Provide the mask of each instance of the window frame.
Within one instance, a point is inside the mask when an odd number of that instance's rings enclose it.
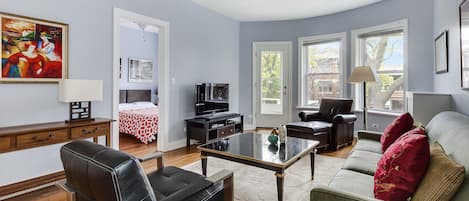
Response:
[[[375,34],[384,33],[392,31],[403,30],[403,34],[404,46],[403,50],[404,62],[403,66],[404,88],[403,98],[404,104],[404,111],[396,111],[376,109],[372,109],[368,108],[368,112],[371,113],[397,115],[402,113],[406,111],[407,106],[406,97],[406,93],[408,90],[408,21],[409,20],[405,19],[400,20],[385,24],[376,26],[359,29],[352,30],[351,34],[352,46],[351,53],[352,65],[352,69],[357,66],[362,66],[364,63],[364,58],[365,54],[362,53],[366,50],[363,47],[363,40],[360,36],[368,34]],[[355,99],[353,107],[355,111],[363,112],[363,102],[365,101],[363,98],[363,89],[361,85],[355,84],[352,88],[352,96]]]
[[[347,32],[341,32],[337,33],[302,37],[298,37],[298,88],[298,104],[297,109],[318,109],[320,106],[309,106],[305,104],[306,89],[304,85],[305,81],[305,74],[307,66],[304,65],[307,63],[307,57],[308,51],[305,51],[307,47],[303,44],[314,43],[322,43],[334,41],[340,41],[340,62],[339,66],[341,74],[340,83],[340,94],[342,98],[346,96],[347,90],[346,80],[347,70]]]

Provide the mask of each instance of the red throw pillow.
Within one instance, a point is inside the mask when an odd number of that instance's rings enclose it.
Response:
[[[382,148],[383,154],[391,144],[402,135],[413,128],[413,125],[414,121],[411,115],[408,112],[403,114],[398,117],[389,125],[387,127],[383,133],[381,137],[380,141],[382,145]]]
[[[416,190],[420,182],[424,177],[430,158],[430,154],[428,138],[423,130],[419,129],[414,129],[401,136],[388,148],[378,163],[377,169],[374,178],[374,194],[376,198],[386,201],[406,201]]]

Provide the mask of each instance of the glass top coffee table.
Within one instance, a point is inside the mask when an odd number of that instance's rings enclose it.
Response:
[[[277,186],[278,200],[283,201],[283,189],[285,173],[285,170],[306,155],[310,155],[311,159],[311,177],[313,180],[314,174],[314,165],[315,149],[319,142],[311,140],[291,137],[287,137],[285,144],[271,145],[267,139],[269,135],[265,134],[258,134],[248,133],[236,135],[197,147],[201,150],[202,173],[206,176],[207,168],[207,157],[210,156],[257,167],[275,171],[275,175],[277,179]]]

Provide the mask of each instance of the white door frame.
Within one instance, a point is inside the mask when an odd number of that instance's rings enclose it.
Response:
[[[259,45],[264,45],[268,44],[277,45],[288,45],[289,49],[288,62],[289,66],[286,73],[288,78],[289,79],[285,80],[287,87],[287,96],[285,100],[287,101],[287,111],[286,109],[285,114],[288,118],[292,119],[292,110],[291,106],[292,100],[292,70],[293,66],[292,59],[292,53],[293,45],[291,41],[264,41],[260,42],[253,42],[252,47],[252,76],[253,74],[252,81],[253,85],[252,96],[252,119],[253,129],[257,129],[257,101],[256,103],[257,90],[258,88],[256,84],[257,76],[256,66],[257,64],[256,53]]]
[[[118,8],[114,8],[113,27],[113,93],[112,109],[113,119],[117,121],[112,125],[111,146],[115,149],[119,150],[119,130],[118,126],[119,116],[118,106],[119,102],[119,78],[120,66],[119,62],[120,56],[120,19],[124,18],[137,21],[146,24],[153,25],[159,28],[158,39],[159,40],[158,47],[158,66],[159,70],[158,77],[158,94],[159,98],[158,109],[158,113],[159,117],[158,121],[157,149],[161,151],[168,151],[169,119],[169,110],[170,106],[169,95],[169,28],[169,22],[164,21],[125,10]]]

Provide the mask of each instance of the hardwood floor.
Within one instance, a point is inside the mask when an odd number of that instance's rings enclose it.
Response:
[[[6,200],[8,201],[66,201],[65,192],[55,186],[51,186],[9,199]],[[200,153],[194,144],[188,152],[183,148],[167,152],[164,155],[164,164],[167,166],[173,166],[180,167],[185,166],[200,160]],[[120,144],[121,150],[137,157],[143,156],[149,153],[155,152],[157,150],[155,142],[148,144],[139,143],[138,140],[131,136],[121,135],[119,142]],[[337,151],[321,153],[321,155],[325,155],[335,157],[346,158],[354,146],[352,145]],[[156,169],[156,160],[152,160],[142,164],[146,172],[150,172]],[[270,129],[260,129],[255,132],[268,133]]]

